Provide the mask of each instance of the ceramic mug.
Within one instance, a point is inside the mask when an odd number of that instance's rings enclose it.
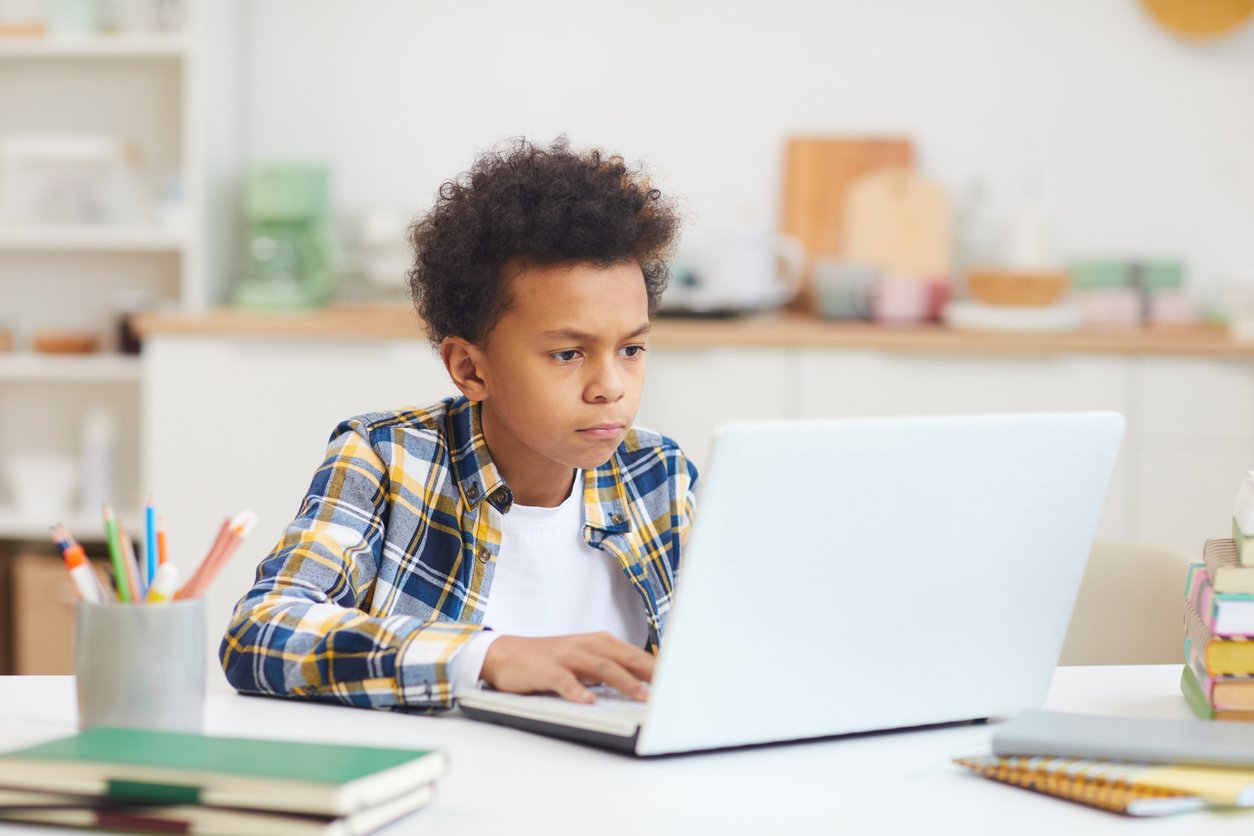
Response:
[[[799,290],[807,259],[806,250],[799,240],[789,235],[763,231],[718,234],[710,237],[700,246],[672,265],[672,285],[669,302],[699,310],[766,310],[776,308],[788,302]]]

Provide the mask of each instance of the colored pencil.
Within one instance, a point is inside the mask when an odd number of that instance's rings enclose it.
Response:
[[[142,602],[146,589],[146,585],[144,581],[144,574],[137,558],[134,543],[123,525],[119,522],[118,530],[123,552],[128,581],[134,602]]]
[[[227,522],[209,551],[192,577],[176,594],[176,599],[195,597],[201,596],[226,564],[257,521],[257,516],[253,512],[245,510]]]
[[[154,580],[158,563],[158,555],[156,514],[151,495],[147,501],[145,512],[146,533],[145,544],[145,552],[146,574],[145,585],[150,587]]]
[[[157,541],[158,543],[158,566],[168,563],[167,539],[167,535],[163,518],[159,518],[158,523]]]
[[[128,580],[128,576],[125,566],[121,543],[119,536],[117,521],[110,506],[107,503],[104,507],[104,519],[108,548],[113,569],[114,581],[118,594],[118,600],[125,603],[134,600]]]

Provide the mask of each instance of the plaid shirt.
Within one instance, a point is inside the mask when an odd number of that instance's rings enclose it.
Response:
[[[298,514],[270,554],[260,563],[254,584],[237,605],[219,652],[229,682],[241,691],[334,701],[365,707],[449,708],[454,700],[448,674],[449,661],[481,626],[501,541],[501,517],[511,506],[513,495],[492,462],[481,429],[478,403],[449,398],[429,408],[364,415],[339,424]],[[613,555],[640,596],[649,629],[649,648],[656,651],[666,624],[682,548],[694,511],[696,470],[671,439],[634,427],[607,463],[585,473],[583,538],[589,545]]]

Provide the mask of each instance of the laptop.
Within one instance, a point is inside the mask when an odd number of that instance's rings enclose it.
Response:
[[[1041,707],[1055,668],[1123,435],[1124,418],[1111,412],[732,423],[716,433],[648,701],[636,703],[603,690],[595,705],[485,690],[459,694],[460,709],[471,717],[642,756],[664,755],[984,719]]]

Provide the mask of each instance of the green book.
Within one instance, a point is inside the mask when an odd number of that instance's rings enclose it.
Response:
[[[443,773],[446,759],[437,751],[222,737],[170,732],[112,728],[97,728],[40,745],[0,754],[0,786],[21,790],[34,790],[104,798],[121,803],[203,805],[336,816],[345,816],[380,805],[427,787]]]
[[[334,836],[369,833],[396,821],[426,805],[433,795],[433,787],[428,785],[373,807],[342,817],[298,813],[178,804],[170,805],[125,804],[98,798],[43,792],[0,790],[0,823],[36,824],[131,833],[178,833],[205,836]]]
[[[1192,711],[1201,719],[1214,719],[1215,712],[1192,671],[1189,665],[1184,665],[1180,681],[1181,690]]]

